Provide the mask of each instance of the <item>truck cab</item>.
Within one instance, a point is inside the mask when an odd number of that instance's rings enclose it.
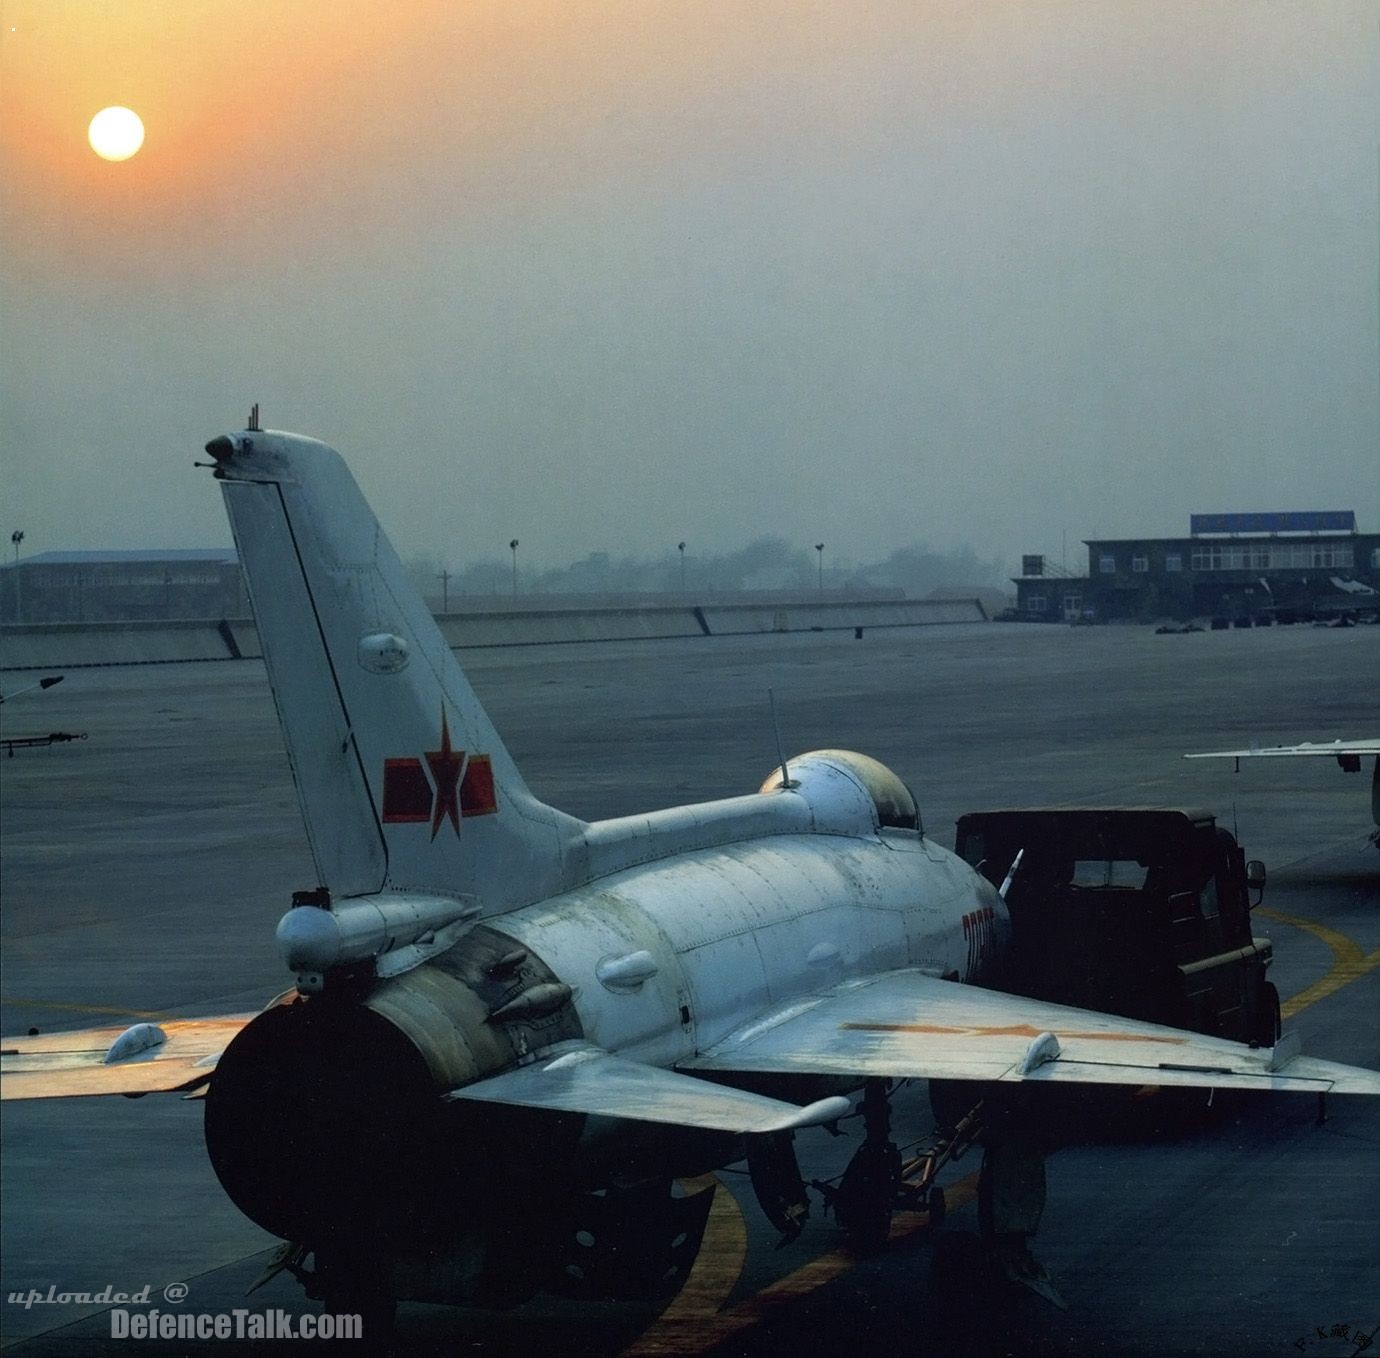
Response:
[[[1264,867],[1246,863],[1242,849],[1210,812],[1190,808],[1042,808],[969,813],[958,821],[957,853],[996,884],[1003,881],[1018,853],[1024,852],[1006,898],[1013,930],[1008,969],[1000,984],[1010,992],[1268,1046],[1274,1043],[1279,1023],[1278,996],[1265,976],[1273,955],[1270,940],[1252,933],[1250,891],[1264,886]]]

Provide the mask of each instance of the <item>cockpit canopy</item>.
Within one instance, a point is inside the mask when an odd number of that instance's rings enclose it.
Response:
[[[792,786],[799,784],[802,791],[808,792],[810,768],[822,765],[842,774],[859,787],[870,801],[878,827],[908,830],[923,834],[923,828],[915,799],[906,784],[891,770],[875,759],[853,751],[824,749],[797,756],[786,762]],[[762,785],[760,792],[774,792],[782,786],[781,770],[777,769]]]

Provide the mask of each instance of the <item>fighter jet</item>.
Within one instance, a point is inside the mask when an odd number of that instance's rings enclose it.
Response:
[[[1235,759],[1238,772],[1241,758],[1256,758],[1333,757],[1344,772],[1359,772],[1363,757],[1372,757],[1371,802],[1372,819],[1377,827],[1370,839],[1380,849],[1380,737],[1368,739],[1325,742],[1304,742],[1292,745],[1265,747],[1254,746],[1244,749],[1185,754],[1186,759]]]
[[[245,1214],[285,1242],[278,1260],[335,1309],[384,1316],[397,1299],[505,1305],[543,1287],[589,1297],[655,1292],[683,1277],[704,1226],[708,1195],[676,1196],[678,1180],[745,1158],[767,1214],[789,1233],[807,1210],[791,1136],[850,1116],[858,1089],[866,1136],[844,1180],[843,1218],[874,1238],[895,1200],[897,1153],[887,1131],[890,1082],[920,1077],[1002,1103],[1018,1124],[1022,1092],[1064,1086],[1175,1086],[1380,1094],[1380,1074],[1304,1056],[1287,1040],[1255,1046],[991,989],[1012,931],[1003,891],[926,834],[913,794],[893,771],[862,753],[820,749],[785,761],[748,795],[587,824],[542,803],[529,789],[338,453],[311,438],[250,427],[206,444],[239,548],[315,868],[276,929],[292,986],[259,1013],[6,1040],[4,1098],[175,1092],[204,1099],[207,1151],[224,1189]]]

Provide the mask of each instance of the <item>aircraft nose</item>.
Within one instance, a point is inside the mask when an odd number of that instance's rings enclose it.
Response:
[[[218,463],[223,462],[233,455],[235,448],[234,441],[227,435],[221,435],[207,442],[204,446],[204,450]]]

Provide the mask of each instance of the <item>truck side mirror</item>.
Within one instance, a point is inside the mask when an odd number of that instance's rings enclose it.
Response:
[[[1248,890],[1253,889],[1257,892],[1254,900],[1250,902],[1251,909],[1260,904],[1266,882],[1266,867],[1260,860],[1249,860],[1246,864],[1245,873]]]

